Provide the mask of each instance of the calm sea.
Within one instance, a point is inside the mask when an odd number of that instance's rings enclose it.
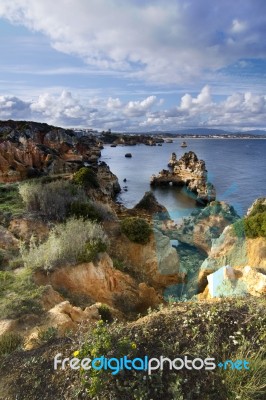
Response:
[[[223,200],[234,206],[239,214],[243,215],[254,200],[259,197],[266,195],[266,140],[260,139],[186,139],[188,147],[184,150],[180,146],[182,139],[174,139],[174,143],[165,143],[160,147],[142,145],[130,146],[119,146],[112,148],[107,144],[103,150],[101,160],[106,162],[110,167],[111,171],[118,177],[122,188],[126,186],[127,191],[123,189],[117,199],[130,208],[134,206],[143,196],[146,191],[151,190],[149,183],[152,174],[157,174],[162,168],[167,168],[167,164],[172,152],[176,153],[179,159],[186,151],[193,150],[199,158],[205,160],[208,173],[208,179],[216,186],[217,200]],[[182,189],[169,187],[170,188],[157,188],[153,189],[156,199],[167,208],[173,219],[178,219],[182,216],[190,213],[195,204],[194,200],[186,195]],[[133,158],[125,158],[125,154],[130,152]],[[124,178],[128,181],[123,182]]]

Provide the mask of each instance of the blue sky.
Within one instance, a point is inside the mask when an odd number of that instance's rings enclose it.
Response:
[[[210,127],[237,130],[266,128],[266,95],[265,91],[266,73],[266,2],[262,0],[237,0],[233,1],[197,0],[140,1],[118,0],[37,0],[0,0],[0,30],[1,34],[0,49],[0,119],[31,119],[68,127],[90,127],[123,131],[168,130],[190,127]]]

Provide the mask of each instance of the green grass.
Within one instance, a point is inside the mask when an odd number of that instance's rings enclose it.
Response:
[[[23,202],[19,194],[18,188],[18,184],[0,184],[0,212],[7,213],[11,213],[13,216],[20,215],[24,210]]]
[[[28,314],[39,314],[42,312],[42,308],[39,302],[44,287],[37,287],[34,283],[32,277],[32,273],[30,269],[24,267],[20,272],[16,273],[9,271],[0,271],[0,318],[18,318]]]

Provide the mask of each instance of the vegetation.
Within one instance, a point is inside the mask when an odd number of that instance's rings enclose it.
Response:
[[[27,267],[18,273],[7,271],[0,271],[0,318],[18,318],[30,313],[31,314],[39,314],[42,312],[42,308],[39,302],[43,288],[38,287],[34,284],[31,271]]]
[[[101,317],[101,319],[105,322],[112,322],[113,320],[112,314],[110,309],[106,304],[102,304],[98,307],[98,311]]]
[[[19,187],[19,192],[25,204],[27,210],[31,212],[37,212],[47,219],[59,221],[64,221],[69,213],[70,208],[72,203],[77,202],[85,203],[87,199],[85,192],[74,185],[70,182],[62,179],[50,182],[44,184],[38,181],[22,183]]]
[[[249,238],[266,237],[266,204],[259,202],[253,208],[251,212],[248,216],[241,219],[234,223],[233,226],[235,234],[239,237],[243,237],[245,236]]]
[[[10,213],[15,216],[20,215],[24,210],[22,199],[20,195],[19,194],[18,185],[16,184],[8,184],[2,185],[1,183],[0,188],[0,212],[5,213]]]
[[[258,202],[253,208],[251,212],[244,220],[244,227],[246,236],[250,238],[262,237],[266,237],[266,204],[261,203],[263,202]]]
[[[151,229],[148,223],[144,219],[136,217],[134,217],[124,218],[121,224],[122,231],[128,238],[128,239],[132,241],[140,244],[144,244],[148,243],[150,236],[152,230]]]
[[[116,323],[111,325],[105,325],[101,322],[89,337],[85,337],[84,342],[78,352],[78,357],[88,357],[92,359],[103,355],[109,358],[127,355],[130,358],[138,357],[143,359],[145,355],[158,358],[162,355],[171,359],[187,355],[189,359],[211,357],[215,358],[215,363],[228,360],[247,360],[250,364],[250,370],[241,370],[221,369],[217,367],[214,371],[181,369],[177,371],[169,370],[167,362],[163,371],[157,370],[150,375],[142,371],[131,371],[125,370],[113,376],[110,371],[101,370],[90,373],[82,372],[82,380],[90,399],[98,397],[104,399],[112,398],[145,399],[191,399],[195,400],[256,399],[265,399],[266,390],[265,375],[266,371],[265,348],[265,327],[266,319],[264,311],[265,300],[252,300],[248,303],[243,300],[234,300],[226,299],[218,303],[212,304],[203,304],[188,302],[181,305],[174,303],[161,311],[152,313],[147,317],[135,324],[125,325]]]
[[[46,270],[50,270],[65,265],[74,265],[80,262],[88,262],[94,260],[99,252],[103,252],[107,249],[108,239],[101,226],[97,223],[86,220],[71,218],[66,223],[58,225],[52,229],[46,242],[38,244],[33,237],[28,248],[24,244],[21,248],[22,257],[26,266],[32,268],[41,268]]]
[[[98,188],[99,184],[97,179],[97,175],[93,170],[92,168],[86,167],[82,167],[74,174],[73,178],[73,182],[78,185],[86,189],[93,188]]]
[[[0,357],[11,353],[19,347],[22,343],[22,338],[19,334],[12,332],[7,332],[9,333],[4,333],[4,334],[0,336]]]

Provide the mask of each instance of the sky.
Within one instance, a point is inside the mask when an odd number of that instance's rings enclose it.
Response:
[[[195,127],[224,129],[238,131],[266,128],[266,0],[60,0],[0,0],[0,119],[19,119],[40,121],[64,127],[79,127],[133,132],[142,131],[163,131]]]

